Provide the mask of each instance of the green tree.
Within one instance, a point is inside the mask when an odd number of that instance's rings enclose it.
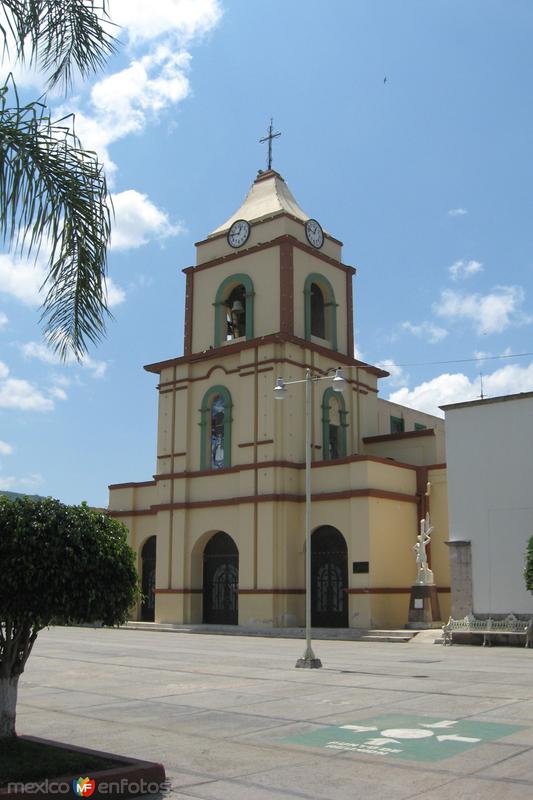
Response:
[[[105,322],[108,315],[105,281],[110,230],[110,214],[106,179],[96,154],[83,149],[74,131],[73,119],[51,120],[44,98],[22,105],[13,80],[9,76],[0,88],[0,235],[12,251],[24,256],[37,255],[42,248],[48,255],[48,271],[43,287],[42,321],[45,337],[52,348],[64,358],[71,352],[77,359],[86,352],[88,344],[98,342],[105,333]],[[0,4],[0,32],[4,39],[4,51],[41,69],[49,87],[61,85],[67,90],[75,72],[84,77],[101,67],[114,47],[114,38],[110,35],[105,0],[3,0]]]
[[[15,735],[15,725],[18,682],[40,630],[52,624],[62,625],[99,622],[109,626],[125,623],[130,608],[138,598],[139,591],[134,552],[127,544],[127,529],[119,522],[86,506],[67,506],[54,499],[34,499],[25,497],[12,501],[0,497],[0,738]]]

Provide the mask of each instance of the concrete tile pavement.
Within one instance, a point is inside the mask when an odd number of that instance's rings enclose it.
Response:
[[[172,787],[165,797],[207,800],[344,800],[351,798],[382,800],[533,799],[533,652],[522,648],[459,646],[445,648],[429,643],[393,644],[320,640],[315,648],[325,668],[311,671],[293,668],[304,647],[301,640],[128,630],[61,628],[41,632],[20,685],[17,731],[164,763]]]

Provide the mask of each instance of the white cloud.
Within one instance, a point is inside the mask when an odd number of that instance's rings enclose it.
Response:
[[[222,15],[221,4],[216,0],[159,0],[155,3],[148,3],[144,0],[110,0],[109,6],[111,20],[124,28],[131,42],[144,41],[171,34],[183,45],[188,43],[194,38],[204,35],[216,26]]]
[[[40,411],[44,412],[53,410],[54,404],[52,400],[46,397],[33,385],[26,380],[13,378],[6,378],[0,384],[0,408],[17,409],[21,410]]]
[[[57,386],[54,386],[49,389],[49,395],[55,399],[61,400],[63,401],[67,399],[67,395],[65,391],[61,388]]]
[[[108,276],[106,279],[106,289],[107,303],[110,309],[111,308],[120,304],[125,300],[126,296],[125,291],[119,286]]]
[[[511,325],[523,324],[532,321],[520,309],[525,297],[523,289],[517,286],[500,286],[493,289],[489,294],[484,295],[476,294],[466,294],[450,289],[443,290],[439,301],[433,305],[433,309],[436,314],[450,320],[467,320],[474,324],[478,333],[500,333]]]
[[[137,45],[148,46],[149,52],[137,58],[133,57],[127,67],[96,82],[92,87],[88,109],[83,107],[79,99],[73,104],[79,107],[75,115],[76,131],[86,149],[95,150],[106,167],[108,178],[112,178],[116,169],[109,152],[110,145],[129,134],[138,133],[163,110],[184,100],[190,93],[188,74],[192,57],[186,48],[215,27],[222,14],[219,0],[160,0],[150,4],[143,0],[112,0],[110,7],[110,18],[122,26],[131,50]],[[56,111],[59,118],[70,110],[65,107]]]
[[[445,373],[431,380],[422,383],[412,389],[404,387],[392,393],[388,398],[393,402],[412,407],[424,412],[436,415],[443,416],[443,412],[439,411],[439,406],[452,403],[469,401],[480,398],[480,380],[477,376],[472,380],[462,373]],[[510,364],[496,370],[492,373],[483,375],[483,390],[485,398],[528,391],[533,391],[533,362],[524,367],[516,364]]]
[[[101,361],[96,361],[86,355],[82,359],[80,363],[85,368],[91,371],[94,378],[102,378],[105,374],[107,369],[108,363]]]
[[[62,362],[57,354],[48,348],[45,344],[39,342],[31,341],[21,345],[20,349],[26,358],[34,358],[48,364],[58,365]]]
[[[112,196],[115,219],[113,223],[111,243],[111,249],[120,250],[138,247],[153,239],[159,240],[182,233],[184,229],[182,225],[171,223],[166,213],[150,201],[146,195],[133,190],[126,190]]]
[[[5,491],[35,492],[44,482],[43,476],[37,473],[32,473],[27,476],[19,478],[12,476],[6,476],[0,475],[0,488]]]
[[[14,297],[23,303],[30,306],[38,305],[42,300],[40,288],[46,277],[45,262],[41,255],[36,262],[3,253],[0,257],[0,292],[7,294]]]
[[[58,366],[63,364],[58,354],[49,349],[46,345],[40,342],[30,341],[19,346],[25,358],[34,358],[46,364]],[[75,361],[66,362],[64,366],[80,366],[90,371],[94,378],[101,378],[105,374],[108,364],[103,361],[96,361],[85,354],[79,362]],[[54,378],[56,384],[61,382]]]
[[[46,294],[46,289],[41,291],[41,287],[46,279],[47,269],[43,253],[41,253],[36,262],[7,254],[0,255],[0,293],[8,294],[28,306],[37,306],[42,303]],[[109,276],[106,280],[108,303],[110,307],[115,306],[124,301],[125,293],[123,289],[115,284]],[[0,311],[0,329],[8,322],[8,317]]]
[[[408,321],[406,321],[401,324],[401,328],[419,338],[422,338],[431,343],[436,343],[442,340],[448,335],[448,331],[445,329],[426,321],[416,324],[414,324]]]
[[[13,453],[13,446],[8,443],[1,440],[0,441],[0,455],[9,455]]]
[[[1,362],[0,363],[0,379],[2,379],[6,378],[9,374],[9,369],[5,363]]]
[[[7,315],[3,312],[0,311],[0,329],[4,328],[8,323],[8,319]]]
[[[467,261],[459,260],[449,267],[449,272],[453,280],[456,281],[460,279],[464,279],[483,271],[483,267],[481,262],[474,260]]]
[[[187,73],[190,62],[190,54],[181,52],[176,53],[169,47],[161,45],[154,54],[132,61],[128,67],[99,81],[93,86],[90,97],[90,111],[75,111],[75,129],[85,149],[95,150],[106,168],[108,177],[112,178],[116,168],[109,152],[109,145],[130,134],[141,132],[150,121],[169,105],[175,105],[187,97],[190,89]],[[59,116],[65,115],[65,107],[57,110]]]
[[[466,215],[468,212],[465,208],[459,207],[457,208],[453,208],[448,210],[448,215],[453,217]]]
[[[409,376],[404,371],[402,367],[398,365],[392,360],[378,361],[375,366],[390,373],[389,377],[382,380],[387,380],[392,385],[404,385],[408,382]]]

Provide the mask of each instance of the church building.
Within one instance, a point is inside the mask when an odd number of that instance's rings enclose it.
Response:
[[[131,545],[137,553],[144,598],[136,612],[137,619],[169,623],[285,627],[302,626],[305,618],[305,514],[306,370],[312,373],[311,440],[311,625],[318,627],[402,627],[407,623],[410,591],[416,576],[414,552],[419,523],[429,510],[434,529],[429,556],[437,585],[442,618],[449,618],[449,586],[447,504],[443,420],[378,398],[378,381],[389,373],[354,358],[353,267],[342,262],[342,243],[301,209],[281,175],[272,169],[259,173],[241,207],[197,245],[196,265],[186,268],[184,354],[144,366],[159,382],[157,462],[152,480],[111,484],[109,511],[128,526]],[[276,403],[274,389],[280,377],[285,384],[287,397]],[[345,392],[334,391],[335,374],[345,376]]]

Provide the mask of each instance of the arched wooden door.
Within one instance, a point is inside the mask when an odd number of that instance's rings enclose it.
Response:
[[[156,536],[154,535],[147,539],[141,551],[141,585],[143,597],[141,605],[141,620],[153,622],[155,618],[155,588],[156,566]]]
[[[348,585],[347,546],[343,535],[335,528],[331,526],[322,526],[313,532],[311,539],[311,623],[313,627],[348,627],[349,623],[348,606]]]
[[[238,619],[239,553],[234,541],[227,533],[219,532],[214,534],[205,547],[203,559],[203,623],[215,624],[238,625]]]

